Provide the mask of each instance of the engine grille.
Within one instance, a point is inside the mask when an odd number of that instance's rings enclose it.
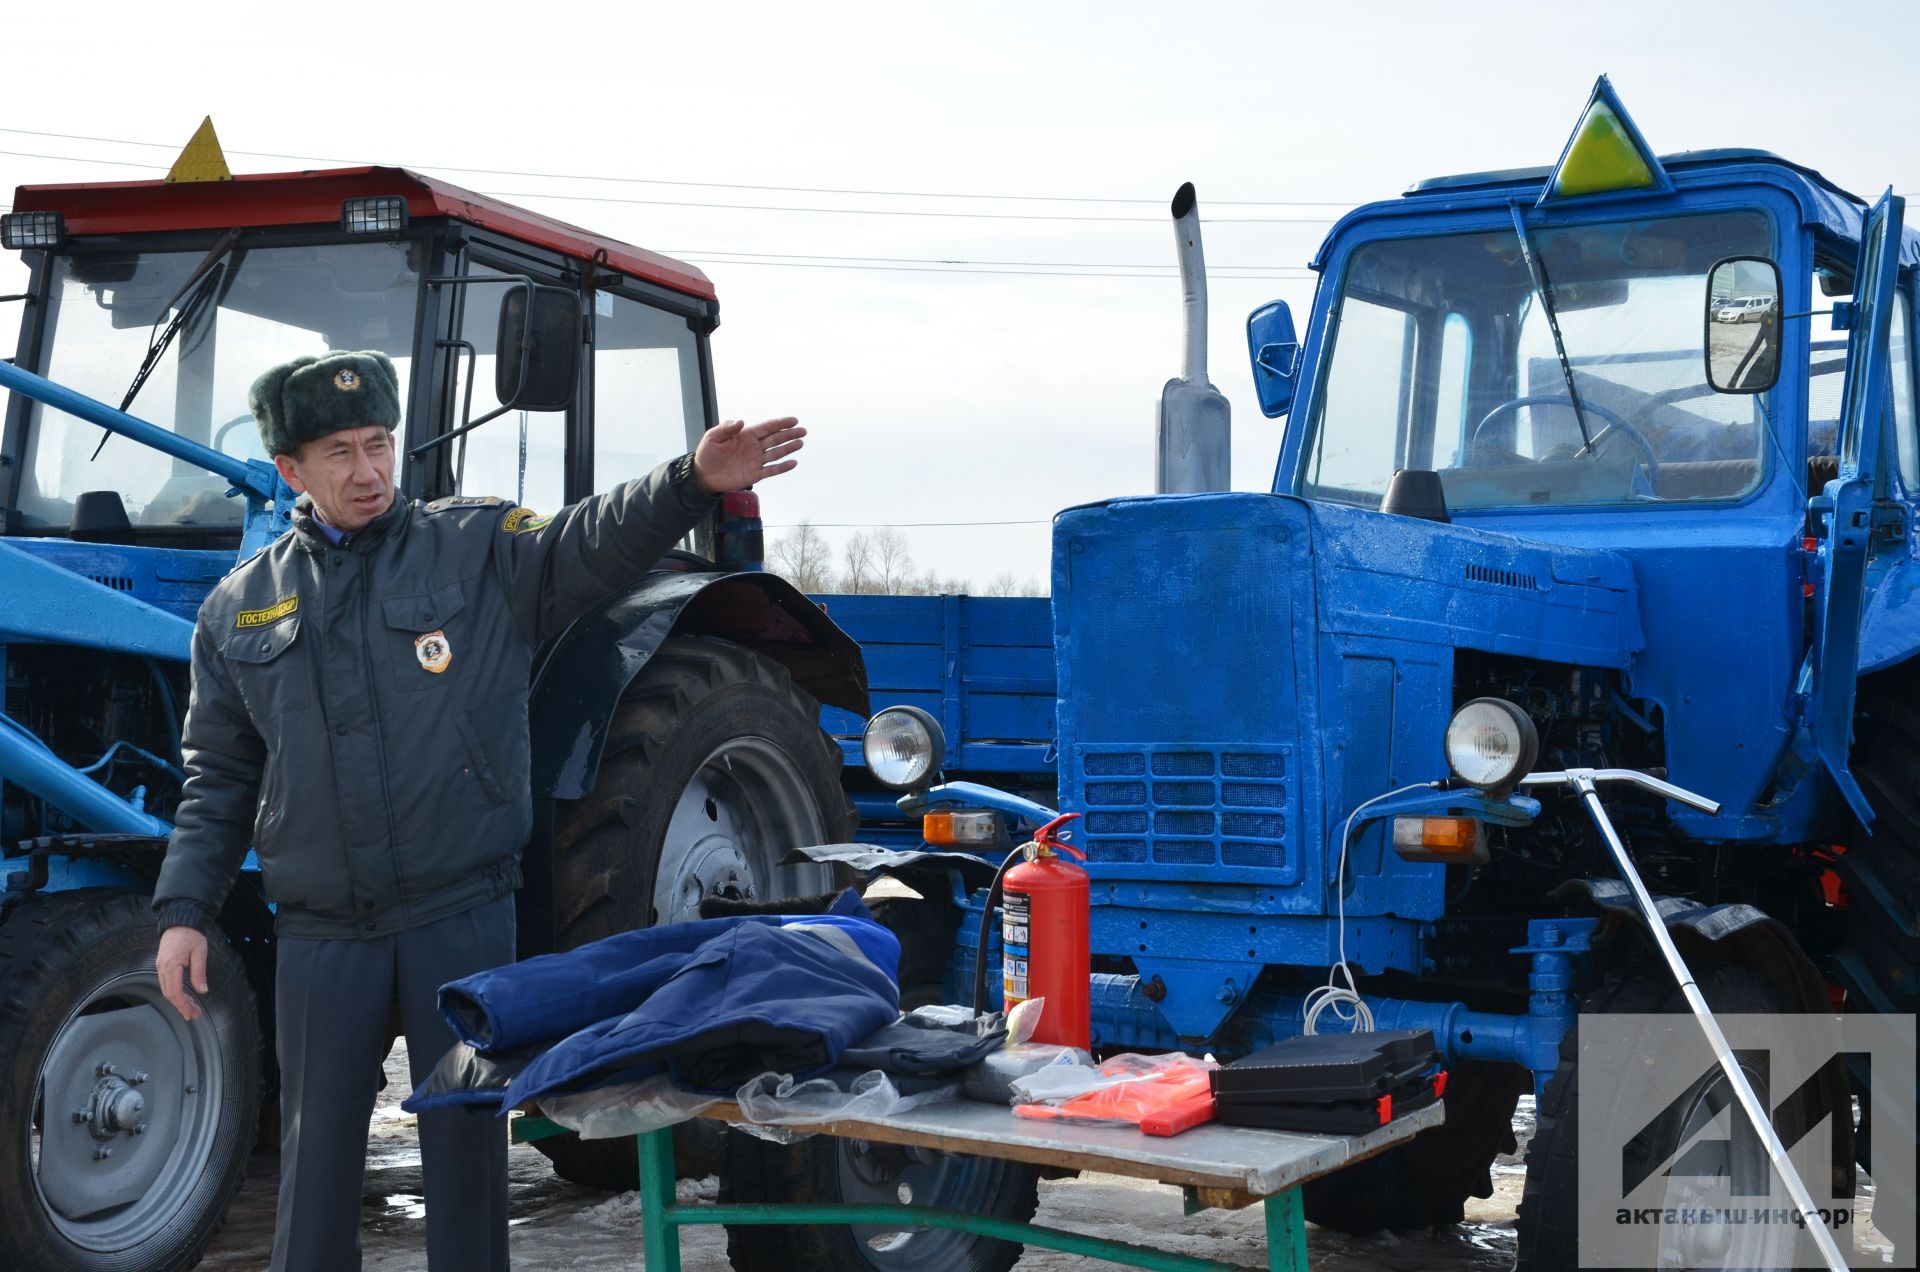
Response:
[[[1077,779],[1085,814],[1086,849],[1094,862],[1286,870],[1289,866],[1289,789],[1292,759],[1288,745],[1223,744],[1138,746],[1084,745],[1076,751]]]

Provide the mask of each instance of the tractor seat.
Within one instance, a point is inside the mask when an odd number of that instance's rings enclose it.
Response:
[[[108,490],[81,493],[75,498],[70,521],[69,537],[75,541],[119,545],[132,545],[135,541],[134,530],[119,492]]]

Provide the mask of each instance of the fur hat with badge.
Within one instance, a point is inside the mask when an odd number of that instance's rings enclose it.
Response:
[[[376,350],[300,357],[274,367],[254,381],[248,402],[257,422],[263,444],[269,456],[294,452],[303,444],[338,431],[372,425],[395,429],[400,419],[397,376],[388,356]]]

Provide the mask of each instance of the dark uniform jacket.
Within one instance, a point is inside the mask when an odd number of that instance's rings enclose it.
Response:
[[[503,895],[520,884],[519,853],[531,830],[528,688],[536,647],[603,599],[630,586],[711,508],[684,458],[545,519],[496,499],[403,500],[337,547],[317,528],[303,499],[290,531],[224,579],[201,605],[192,643],[192,692],[181,745],[188,779],[154,897],[161,923],[205,923],[222,904],[252,843],[283,937],[371,937],[423,925]]]

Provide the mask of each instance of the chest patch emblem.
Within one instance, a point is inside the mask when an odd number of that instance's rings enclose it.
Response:
[[[268,626],[298,611],[298,598],[297,594],[281,599],[271,606],[263,609],[242,611],[237,615],[235,625],[238,630]]]
[[[437,630],[417,637],[414,643],[417,659],[424,670],[436,674],[444,672],[451,663],[451,648],[444,631]]]

